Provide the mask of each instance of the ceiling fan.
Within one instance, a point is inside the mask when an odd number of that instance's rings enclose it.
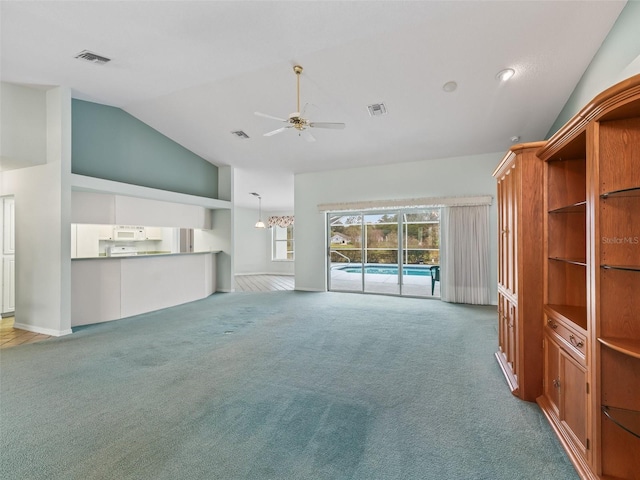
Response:
[[[271,119],[286,123],[286,125],[275,130],[265,133],[264,136],[272,136],[292,128],[296,129],[300,135],[306,140],[310,142],[317,141],[307,129],[312,128],[341,129],[345,128],[345,123],[325,122],[313,122],[303,117],[305,111],[300,111],[300,76],[304,68],[296,64],[293,68],[297,78],[297,111],[290,114],[288,120],[259,112],[255,112],[255,115],[262,117]]]

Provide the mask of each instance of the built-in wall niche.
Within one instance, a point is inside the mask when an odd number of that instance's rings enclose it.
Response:
[[[71,224],[71,258],[97,258],[101,257],[168,254],[191,252],[203,252],[216,250],[215,239],[210,230],[132,225],[80,224]],[[188,249],[184,249],[183,240],[186,231],[190,240]]]

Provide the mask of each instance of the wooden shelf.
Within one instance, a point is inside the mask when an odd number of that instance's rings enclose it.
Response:
[[[635,358],[640,359],[640,340],[636,340],[625,338],[602,337],[604,338],[598,338],[598,341],[602,344],[618,352]]]
[[[629,410],[603,405],[602,408],[604,415],[617,425],[634,436],[640,438],[640,411]]]
[[[572,258],[571,258],[549,257],[549,260],[552,260],[570,264],[582,266],[586,266],[586,260],[573,258]]]
[[[637,221],[640,208],[640,172],[637,153],[640,146],[640,75],[636,75],[600,94],[559,130],[537,154],[545,163],[545,245],[544,312],[548,324],[542,346],[545,359],[543,367],[544,393],[539,404],[550,422],[581,478],[597,480],[612,479],[640,479],[640,313],[640,266],[639,253],[640,225]],[[580,352],[576,347],[582,341]]]
[[[570,322],[578,326],[586,332],[587,328],[587,311],[586,307],[569,305],[549,304],[544,306],[545,313],[550,317]]]
[[[571,205],[565,206],[551,210],[547,213],[551,214],[572,213],[586,214],[586,201],[582,201]]]
[[[619,197],[631,197],[640,196],[640,187],[634,187],[630,188],[622,189],[604,193],[599,196],[604,199]]]

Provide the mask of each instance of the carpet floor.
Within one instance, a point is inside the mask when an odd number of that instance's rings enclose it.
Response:
[[[428,480],[432,479],[551,480],[578,479],[575,472],[537,406],[512,397],[493,355],[497,340],[495,307],[455,305],[431,300],[355,294],[282,292],[215,294],[203,300],[126,319],[76,329],[72,335],[4,350],[0,354],[0,477],[4,479],[193,479],[252,480],[273,479]]]

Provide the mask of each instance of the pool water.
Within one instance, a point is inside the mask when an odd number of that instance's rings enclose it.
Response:
[[[384,267],[382,266],[365,266],[365,274],[395,275],[398,275],[398,266],[393,266]],[[422,276],[431,276],[430,273],[429,267],[413,266],[403,266],[403,275]],[[362,273],[362,266],[355,266],[353,267],[344,267],[339,269],[348,273]]]

